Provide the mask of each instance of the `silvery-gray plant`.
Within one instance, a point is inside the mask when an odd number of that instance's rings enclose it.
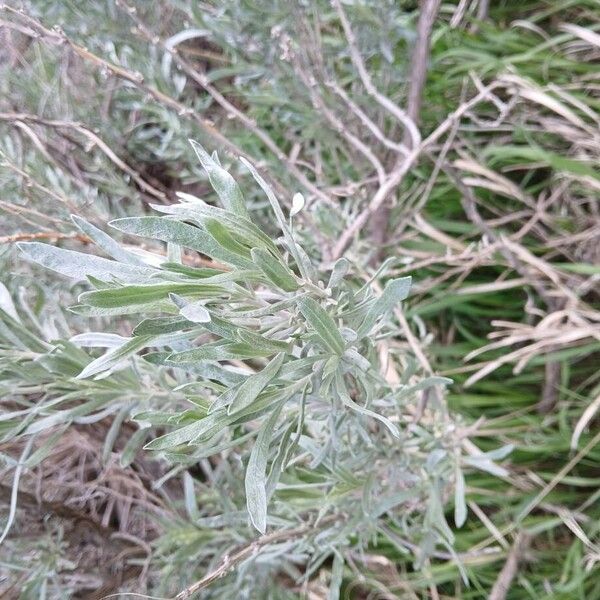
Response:
[[[38,407],[22,434],[30,434],[85,416],[87,422],[113,414],[138,424],[127,453],[143,448],[173,465],[170,476],[184,475],[186,509],[192,523],[184,536],[179,527],[156,546],[168,566],[170,553],[185,551],[184,563],[196,565],[198,577],[216,568],[219,582],[211,593],[228,595],[228,580],[252,598],[274,568],[296,579],[308,576],[332,558],[331,597],[336,597],[343,578],[344,557],[383,543],[414,552],[417,566],[425,564],[440,545],[452,553],[453,534],[444,517],[444,505],[454,492],[455,521],[461,525],[466,514],[462,468],[465,464],[496,470],[489,457],[462,457],[460,436],[442,404],[442,395],[428,392],[450,381],[439,377],[422,378],[410,357],[394,356],[397,368],[391,377],[387,366],[390,341],[401,333],[392,316],[409,293],[410,278],[385,279],[379,271],[375,279],[359,278],[348,259],[317,269],[297,240],[294,228],[295,215],[305,208],[299,193],[287,218],[273,192],[251,164],[243,162],[265,194],[281,236],[274,240],[253,223],[239,187],[217,158],[191,142],[220,201],[221,208],[181,192],[178,204],[153,206],[161,215],[116,219],[109,226],[125,234],[167,244],[166,256],[121,243],[81,218],[73,217],[75,224],[110,259],[39,243],[19,243],[20,249],[35,262],[89,286],[70,310],[86,317],[117,317],[134,325],[128,337],[106,332],[88,332],[72,337],[68,343],[36,349],[49,359],[75,348],[101,347],[101,355],[77,354],[80,366],[71,374],[86,400],[75,406],[54,401]],[[160,380],[160,391],[131,390],[134,381]],[[236,555],[235,576],[221,580],[219,567]],[[233,551],[253,543],[253,552]],[[2,310],[5,327],[13,318]]]

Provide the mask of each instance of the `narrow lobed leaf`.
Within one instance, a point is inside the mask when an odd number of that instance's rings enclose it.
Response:
[[[386,285],[382,294],[369,308],[366,315],[357,332],[358,338],[360,339],[371,332],[378,319],[382,318],[390,312],[397,304],[408,296],[411,284],[411,276],[398,279],[392,280]]]
[[[252,259],[256,265],[268,279],[272,283],[281,289],[287,292],[295,291],[300,287],[295,277],[291,270],[279,260],[274,257],[268,251],[258,248],[253,248],[251,252]]]
[[[247,509],[253,526],[262,534],[266,533],[267,519],[267,495],[266,490],[267,476],[266,472],[270,442],[283,404],[280,404],[262,426],[252,449],[246,470],[245,483]]]
[[[246,217],[248,215],[245,203],[240,189],[233,177],[212,157],[211,157],[199,143],[190,139],[189,141],[209,177],[210,182],[225,208],[241,216]]]
[[[339,355],[343,354],[345,343],[337,326],[331,316],[324,310],[320,304],[310,297],[298,298],[297,304],[301,313],[322,342],[325,348]]]
[[[36,242],[20,242],[16,245],[29,259],[45,267],[68,277],[81,281],[87,276],[92,276],[104,281],[111,281],[118,279],[131,283],[144,282],[160,271],[150,267],[126,264],[96,256],[60,248],[47,244]]]

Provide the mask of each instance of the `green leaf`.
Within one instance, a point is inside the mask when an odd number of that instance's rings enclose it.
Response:
[[[15,321],[19,323],[22,322],[17,312],[10,293],[4,284],[0,281],[0,309],[2,310]]]
[[[211,285],[232,282],[262,282],[261,272],[257,269],[248,270],[237,268],[232,271],[221,272],[213,269],[194,269],[196,268],[180,265],[175,265],[172,263],[163,263],[161,267],[184,275],[188,278],[190,277],[197,280],[202,283]],[[209,270],[213,273],[208,275]]]
[[[289,250],[298,266],[302,275],[305,279],[310,280],[311,269],[309,269],[307,263],[308,257],[306,257],[304,252],[294,239],[288,225],[282,210],[276,197],[271,188],[250,162],[249,162],[241,156],[240,160],[248,169],[256,181],[265,193],[270,203]]]
[[[308,323],[324,344],[325,348],[339,355],[344,353],[345,343],[339,331],[337,326],[330,315],[313,299],[309,297],[298,298],[297,304],[300,311]]]
[[[177,316],[171,316],[167,317],[161,317],[142,320],[134,329],[132,334],[135,336],[146,335],[157,335],[177,332],[192,327],[193,323],[184,318]]]
[[[261,428],[251,452],[246,471],[245,484],[247,508],[252,524],[262,534],[266,533],[267,503],[266,484],[267,480],[266,471],[269,449],[274,430],[283,404],[280,404]]]
[[[203,327],[210,332],[219,337],[232,341],[239,341],[239,338],[238,334],[241,328],[226,320],[215,316],[211,316],[211,321],[203,324]]]
[[[600,264],[578,263],[559,263],[553,262],[552,265],[554,268],[565,271],[577,273],[585,275],[600,275]]]
[[[275,457],[271,465],[268,476],[266,485],[267,501],[271,498],[276,488],[281,476],[282,471],[285,469],[290,452],[295,445],[295,442],[290,443],[292,433],[296,430],[296,441],[299,436],[300,418],[300,414],[298,419],[292,420],[284,432]]]
[[[211,316],[209,312],[205,307],[203,301],[195,301],[197,302],[188,303],[180,309],[180,314],[191,322],[198,323],[205,323],[210,322]]]
[[[143,348],[147,347],[154,336],[140,336],[132,338],[117,348],[112,349],[90,363],[85,367],[77,377],[77,379],[82,379],[94,376],[109,370],[115,369],[119,366],[131,356]]]
[[[171,283],[123,286],[116,288],[109,288],[81,293],[78,301],[86,305],[99,308],[114,308],[133,305],[140,305],[166,299],[173,293],[183,295],[200,296],[204,298],[217,297],[227,291],[224,286],[198,283]]]
[[[272,354],[276,352],[289,352],[291,344],[288,342],[270,339],[261,335],[245,329],[239,329],[237,333],[238,338],[243,342],[253,347],[258,350],[269,352]]]
[[[147,437],[149,428],[145,428],[141,427],[134,432],[127,442],[121,453],[119,460],[119,463],[122,468],[126,468],[132,463]]]
[[[75,215],[71,215],[71,219],[81,232],[90,238],[103,250],[110,256],[121,263],[136,265],[141,266],[145,266],[145,264],[137,255],[122,248],[120,244],[103,231],[91,224],[81,217]]]
[[[183,477],[184,497],[187,515],[190,520],[195,521],[202,517],[198,507],[194,485],[194,479],[187,470],[183,472]]]
[[[256,266],[262,271],[269,281],[281,289],[288,292],[296,291],[299,287],[295,277],[291,270],[279,260],[272,256],[272,254],[265,250],[254,247],[251,251],[251,257]]]
[[[17,314],[17,320],[3,308],[0,306],[0,323],[6,327],[0,327],[0,339],[5,336],[16,348],[28,348],[33,351],[38,352],[44,352],[51,346],[43,340],[35,335],[22,323]],[[5,300],[4,304],[7,309],[11,310],[10,304]],[[13,310],[10,312],[17,312]]]
[[[206,219],[205,224],[206,230],[213,236],[217,243],[227,250],[227,251],[247,259],[250,257],[250,249],[242,244],[237,240],[235,238],[225,225],[215,219]]]
[[[279,378],[291,381],[295,381],[312,373],[315,363],[322,360],[322,356],[311,356],[286,362],[282,367],[279,373]]]
[[[263,390],[277,375],[283,363],[285,357],[285,353],[280,353],[273,358],[261,371],[247,378],[237,389],[228,408],[228,414],[233,414],[245,408],[254,402],[254,401]]]
[[[448,525],[445,518],[444,513],[439,482],[436,480],[429,485],[427,513],[425,522],[427,526],[435,527],[450,544],[454,544],[454,535],[451,529]]]
[[[371,509],[370,514],[372,517],[377,518],[385,513],[390,511],[400,504],[403,504],[410,500],[413,501],[419,496],[419,489],[415,487],[410,489],[397,492],[387,496],[377,498],[376,502]]]
[[[113,220],[109,224],[116,229],[123,232],[139,236],[178,244],[201,253],[217,261],[234,265],[239,264],[240,260],[238,256],[228,251],[219,244],[211,234],[203,229],[165,217],[149,217],[138,217],[124,218]],[[252,268],[252,262],[248,260],[244,263],[244,268]]]
[[[200,144],[190,139],[189,141],[202,165],[208,175],[210,182],[225,208],[243,217],[247,217],[248,215],[242,193],[234,179],[220,164],[211,157]]]
[[[503,467],[498,465],[484,454],[479,455],[463,457],[463,463],[489,473],[498,477],[509,477],[509,471]]]
[[[253,403],[231,415],[233,425],[240,424],[256,418],[266,412],[270,412],[273,406],[286,402],[299,392],[303,393],[310,381],[310,377],[305,377],[285,387],[273,389],[267,389],[262,392]]]
[[[267,350],[263,349],[259,349],[249,344],[241,342],[217,342],[208,344],[198,348],[171,354],[167,357],[167,364],[175,365],[189,363],[193,363],[208,360],[226,360],[256,358],[270,356],[275,352],[271,349]]]
[[[206,219],[214,219],[224,224],[242,241],[250,247],[263,247],[276,252],[277,248],[271,239],[251,221],[228,210],[211,205],[196,197],[183,192],[176,192],[181,204],[165,205],[151,205],[158,211],[172,215],[176,215],[185,220],[193,220],[203,227]]]
[[[35,467],[46,459],[51,453],[54,447],[57,443],[64,435],[70,424],[69,421],[61,426],[46,439],[44,441],[27,459],[24,463],[25,468],[31,469]]]
[[[357,332],[358,339],[362,338],[369,333],[370,333],[379,318],[383,317],[395,307],[397,303],[404,299],[408,296],[411,284],[411,277],[406,277],[389,281],[380,297],[370,306],[364,319]]]
[[[465,482],[463,473],[458,463],[455,470],[455,489],[454,500],[455,498],[454,517],[455,523],[457,527],[462,527],[466,520],[467,516],[467,509],[465,499]]]
[[[569,173],[575,176],[592,178],[596,180],[600,180],[600,174],[591,161],[587,162],[586,161],[569,158],[546,150],[538,146],[503,145],[504,146],[491,146],[487,148],[485,154],[496,159],[505,160],[509,160],[517,162],[524,160],[533,163],[545,163],[552,167],[554,170]]]
[[[78,304],[68,308],[69,311],[82,316],[91,317],[102,317],[128,315],[132,314],[137,315],[141,313],[174,313],[176,310],[172,303],[166,300],[157,300],[139,304],[129,304],[125,306],[120,306],[108,308],[102,308]]]
[[[72,336],[68,341],[80,348],[89,347],[96,347],[113,348],[118,347],[127,342],[128,338],[115,334],[100,332],[88,332]]]
[[[214,276],[221,275],[229,274],[215,268],[194,267],[177,263],[169,262],[161,263],[161,268],[196,279],[213,281]]]
[[[358,413],[380,421],[390,432],[395,438],[400,438],[400,434],[396,425],[391,422],[388,418],[362,406],[353,401],[348,393],[341,374],[338,370],[335,375],[336,388],[340,398],[345,406]]]
[[[86,276],[92,276],[104,281],[111,281],[115,279],[120,279],[127,282],[145,282],[159,271],[153,268],[121,263],[92,255],[55,247],[48,244],[36,242],[20,242],[16,245],[29,259],[47,268],[79,281],[85,279]]]
[[[318,276],[317,272],[304,248],[295,242],[293,242],[295,247],[292,254],[298,262],[297,262],[300,272],[305,280],[312,282],[316,281]],[[289,249],[289,243],[287,245]]]
[[[332,571],[330,584],[328,592],[327,600],[339,600],[340,596],[340,590],[343,578],[343,572],[344,560],[338,551],[334,552],[334,557],[332,567]]]
[[[102,460],[103,464],[107,464],[111,453],[121,430],[122,425],[124,421],[130,414],[131,410],[131,406],[123,406],[120,410],[114,417],[108,431],[105,436],[102,453]]]
[[[227,419],[224,411],[213,413],[197,421],[153,440],[145,445],[143,449],[152,450],[169,450],[187,443],[204,435],[212,429],[216,427],[227,425]]]
[[[304,207],[306,203],[303,195],[297,192],[293,195],[292,202],[292,206],[290,212],[290,218],[294,216],[300,212]]]
[[[327,285],[327,289],[333,289],[337,288],[344,278],[349,271],[350,263],[346,258],[342,257],[343,258],[338,259],[334,265]]]

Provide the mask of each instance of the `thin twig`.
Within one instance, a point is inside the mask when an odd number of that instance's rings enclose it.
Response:
[[[535,277],[531,277],[529,272],[526,267],[522,264],[514,254],[486,222],[481,215],[478,210],[475,196],[472,189],[462,181],[459,173],[454,167],[447,163],[441,167],[461,194],[461,201],[464,210],[470,221],[480,229],[481,233],[485,234],[491,242],[500,243],[500,250],[511,267],[523,277],[529,279],[532,285],[540,297],[549,301],[550,299],[547,291],[539,282]]]
[[[417,39],[411,56],[410,69],[410,78],[407,102],[407,114],[417,126],[419,124],[423,93],[426,78],[430,52],[430,42],[432,29],[437,16],[441,0],[422,0],[417,27]]]
[[[355,102],[351,99],[343,88],[336,82],[332,80],[327,80],[324,84],[333,91],[346,103],[348,107],[383,145],[397,153],[401,154],[405,157],[410,152],[404,144],[395,142],[389,139],[381,130]]]
[[[551,412],[558,402],[559,396],[559,389],[561,377],[561,362],[555,361],[548,361],[545,365],[545,372],[543,385],[540,400],[537,405],[537,409],[538,413],[543,415]]]
[[[0,211],[4,211],[15,216],[20,219],[33,226],[44,229],[48,231],[54,231],[49,227],[32,219],[26,217],[23,213],[26,213],[36,217],[42,220],[46,220],[51,222],[58,226],[63,225],[63,220],[53,217],[50,215],[46,215],[36,210],[21,204],[0,200]]]
[[[73,130],[83,135],[103,152],[107,158],[134,180],[142,190],[154,197],[163,201],[167,199],[167,195],[146,182],[136,171],[115,154],[113,150],[96,134],[81,123],[75,122],[57,120],[45,119],[32,114],[20,113],[0,113],[0,121],[7,121],[16,124],[23,122],[33,123],[48,127],[61,129],[65,128]]]
[[[376,211],[399,184],[423,151],[434,143],[451,128],[454,123],[476,104],[485,98],[491,90],[499,86],[500,82],[495,82],[489,85],[468,101],[463,103],[454,111],[448,115],[440,125],[417,147],[411,150],[410,154],[403,160],[399,161],[383,186],[378,189],[369,204],[342,233],[332,251],[332,256],[334,260],[340,257],[349,245],[354,237],[368,222],[372,214]]]
[[[504,600],[518,571],[519,565],[521,560],[530,540],[529,536],[521,532],[518,535],[509,553],[506,561],[496,580],[489,596],[489,600]]]
[[[489,0],[479,0],[478,10],[477,13],[477,17],[479,20],[483,20],[487,19],[489,10]]]
[[[348,45],[352,61],[367,92],[371,96],[403,125],[408,133],[412,142],[413,147],[418,146],[421,141],[421,135],[413,119],[401,108],[389,98],[377,90],[375,86],[360,54],[354,33],[343,9],[340,0],[332,0],[332,3],[336,10],[340,19]]]
[[[374,153],[369,146],[352,133],[346,125],[325,103],[321,95],[316,92],[312,83],[303,71],[302,65],[298,65],[296,69],[297,76],[301,79],[308,91],[312,102],[317,112],[325,117],[333,129],[370,162],[375,170],[380,186],[384,183],[386,177],[386,173],[383,166],[378,158]]]
[[[225,556],[219,565],[212,571],[199,580],[177,594],[172,600],[187,600],[192,597],[195,593],[207,587],[217,580],[223,577],[238,564],[248,558],[257,553],[260,548],[267,545],[299,538],[308,533],[317,531],[337,521],[342,520],[343,515],[333,515],[314,525],[308,525],[288,530],[283,530],[275,532],[271,534],[265,535],[246,545],[231,555]]]
[[[410,76],[408,91],[406,115],[417,128],[420,120],[421,105],[429,58],[431,32],[439,9],[440,0],[422,0],[417,26],[417,39],[411,57],[409,70]],[[377,250],[373,258],[378,262],[382,255],[389,233],[391,210],[389,203],[383,203],[378,210],[374,212],[371,222],[371,236]],[[419,144],[410,130],[406,128],[403,143],[414,148]]]
[[[59,194],[42,184],[25,171],[12,162],[4,152],[0,149],[0,166],[8,168],[23,178],[27,183],[27,185],[32,187],[52,198],[58,202],[64,204],[72,212],[76,212],[76,207],[69,199]],[[51,219],[48,215],[37,213],[44,218]],[[26,207],[18,207],[24,210],[28,210]],[[30,212],[37,212],[33,208]]]

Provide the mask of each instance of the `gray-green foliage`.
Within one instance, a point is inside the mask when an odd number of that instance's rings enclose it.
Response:
[[[273,241],[251,222],[238,186],[217,160],[194,145],[225,208],[218,208],[188,194],[180,194],[180,204],[154,206],[163,216],[120,219],[110,223],[116,230],[169,243],[169,256],[183,256],[182,262],[173,262],[161,254],[136,254],[81,219],[74,221],[111,259],[37,243],[22,243],[19,247],[28,258],[75,280],[87,280],[89,290],[82,292],[72,310],[87,317],[124,317],[134,321],[130,337],[90,332],[60,343],[30,342],[37,370],[61,360],[70,362],[60,373],[68,389],[85,391],[76,407],[61,408],[62,398],[54,393],[16,426],[17,414],[4,418],[4,431],[9,436],[32,434],[86,415],[88,422],[124,411],[140,426],[134,442],[141,446],[148,430],[155,433],[144,449],[175,465],[175,474],[213,455],[219,463],[214,492],[224,497],[204,503],[194,524],[223,543],[192,550],[189,558],[209,561],[223,555],[231,542],[254,536],[249,524],[261,533],[310,525],[306,535],[288,542],[289,548],[266,563],[272,567],[302,554],[315,566],[329,555],[336,556],[336,581],[341,579],[339,561],[350,539],[363,548],[380,529],[381,518],[421,547],[417,559],[421,564],[439,543],[449,546],[453,538],[441,508],[460,466],[460,451],[446,412],[438,402],[425,406],[421,390],[448,382],[444,378],[416,379],[409,360],[387,350],[392,359],[406,365],[398,384],[384,372],[379,347],[396,328],[390,315],[409,292],[410,278],[388,280],[381,295],[354,275],[345,259],[326,269],[316,269],[295,239],[272,191],[252,167],[252,172],[270,201],[283,236]],[[28,333],[4,306],[1,326],[27,345]],[[192,249],[213,259],[213,266],[195,266]],[[243,464],[245,485],[232,488],[231,478]],[[457,522],[464,521],[463,498],[458,498]],[[85,350],[96,345],[102,352],[93,359]],[[394,533],[389,542],[399,545]]]
[[[316,254],[324,239],[335,239],[347,217],[362,209],[376,183],[371,165],[339,138],[350,130],[375,150],[375,141],[330,90],[323,88],[325,102],[345,121],[343,131],[329,128],[323,111],[313,110],[307,89],[285,59],[288,34],[297,53],[311,50],[376,124],[388,122],[362,88],[330,2],[165,1],[160,4],[130,0],[151,31],[178,44],[187,34],[197,40],[176,47],[204,73],[204,61],[194,58],[205,37],[218,53],[205,70],[211,81],[292,156],[300,147],[299,163],[324,193],[340,194],[335,184],[361,183],[338,203],[346,215],[331,217],[248,128],[225,116],[213,99],[199,89],[154,42],[132,30],[132,22],[113,0],[83,3],[66,0],[18,1],[49,28],[59,24],[71,38],[105,59],[143,74],[144,81],[185,104],[188,113],[163,106],[126,81],[119,81],[51,39],[20,36],[21,22],[3,14],[14,41],[29,43],[18,61],[4,60],[12,45],[0,48],[0,83],[4,110],[84,123],[145,177],[147,167],[165,167],[168,189],[198,189],[206,179],[185,138],[205,135],[188,116],[209,117],[220,130],[291,190],[301,188],[318,223],[321,240],[308,229],[293,228],[310,254]],[[482,233],[461,210],[462,196],[441,172],[436,178],[422,216],[438,230],[475,250],[460,268],[454,253],[413,225],[409,210],[413,199],[422,199],[433,168],[425,157],[408,176],[393,205],[394,252],[425,257],[404,265],[395,273],[412,274],[420,286],[404,309],[412,327],[421,319],[433,336],[421,338],[435,371],[451,371],[456,381],[448,398],[485,450],[511,441],[517,448],[507,472],[469,474],[466,484],[472,506],[480,506],[489,520],[482,522],[470,511],[464,529],[454,532],[473,586],[465,590],[454,561],[432,560],[431,579],[411,567],[402,539],[383,527],[373,539],[364,564],[356,552],[351,563],[367,589],[410,597],[433,595],[432,579],[441,597],[487,597],[506,556],[488,527],[491,520],[510,544],[512,526],[534,532],[533,569],[523,561],[507,598],[599,598],[598,554],[581,535],[580,527],[597,547],[600,504],[596,500],[598,444],[574,466],[570,440],[573,426],[598,394],[597,341],[552,353],[562,371],[557,411],[541,416],[534,412],[546,379],[544,355],[537,355],[518,376],[507,365],[465,391],[469,365],[460,366],[466,354],[487,344],[493,320],[532,323],[524,305],[545,309],[527,277],[517,288],[496,289],[496,283],[516,275],[500,252],[486,258],[480,242]],[[498,233],[517,233],[524,247],[561,271],[597,274],[597,243],[580,241],[588,209],[594,225],[594,190],[580,175],[564,188],[569,172],[580,173],[595,163],[593,129],[599,107],[594,75],[597,70],[597,0],[532,1],[526,3],[492,2],[486,24],[472,23],[481,2],[443,3],[434,35],[421,122],[425,134],[476,89],[463,78],[475,75],[488,84],[507,71],[525,77],[593,126],[582,134],[558,120],[547,121],[553,111],[500,91],[509,113],[486,101],[462,121],[447,159],[467,149],[480,164],[506,176],[547,208],[532,215],[522,204],[473,182],[484,219],[498,217]],[[144,415],[149,440],[197,416],[179,417],[194,389],[213,394],[214,372],[233,388],[245,375],[207,361],[195,364],[193,373],[157,367],[151,354],[126,358],[126,366],[105,378],[74,379],[100,350],[125,341],[104,331],[128,331],[121,318],[66,315],[70,328],[91,333],[71,338],[61,311],[79,289],[53,273],[10,263],[17,254],[7,244],[0,249],[0,277],[7,282],[17,308],[13,312],[0,292],[0,305],[21,318],[21,327],[8,319],[0,325],[0,401],[9,415],[0,425],[16,445],[35,414],[45,418],[60,410],[55,422],[89,423],[92,430],[113,418],[106,445],[108,455],[115,431],[133,414]],[[1,164],[1,235],[55,229],[70,234],[70,211],[96,223],[142,213],[142,191],[82,135],[9,120],[0,124],[3,157],[46,187],[44,191]],[[226,437],[214,469],[204,460],[182,464],[188,518],[169,524],[155,548],[164,559],[162,578],[176,592],[252,534],[245,511],[244,471],[255,430],[246,426],[242,435]],[[343,2],[375,86],[403,106],[411,41],[415,31],[417,2]],[[318,597],[324,596],[324,577],[349,580],[349,567],[342,568],[340,543],[332,565],[310,547],[292,542],[270,548],[247,568],[249,592],[233,581],[229,590],[219,581],[222,598],[297,598],[293,586],[308,562]],[[50,580],[63,598],[69,595],[60,545],[48,535],[34,545],[28,528],[21,551],[3,546],[0,576],[13,557],[26,557],[8,576],[17,580],[32,572],[21,591],[23,598],[36,598]],[[260,575],[278,551],[290,554],[284,572],[292,589],[271,594],[259,588]],[[149,314],[135,329],[136,336],[176,331],[183,317],[176,313],[166,316]],[[538,488],[543,489],[559,473],[566,474],[526,519],[520,517]],[[265,203],[258,186],[243,185],[244,195],[254,220]],[[454,519],[460,524],[466,511],[458,468]],[[274,481],[286,454],[271,449],[269,480]],[[587,28],[588,46],[565,30],[574,24]],[[353,249],[353,259],[367,263],[372,243]],[[296,437],[297,422],[281,434],[277,449]],[[387,587],[389,567],[380,557],[387,557],[402,576]],[[391,346],[403,343],[387,321],[380,335],[391,335]],[[175,294],[201,316],[203,304]],[[144,309],[134,305],[124,319],[140,319]],[[330,273],[333,280],[348,271],[344,260]],[[466,8],[462,25],[448,25],[453,16]],[[148,590],[156,590],[157,570],[152,565]],[[29,308],[22,300],[19,283],[34,300]],[[269,510],[287,493],[280,483]],[[585,299],[597,306],[596,285]],[[395,496],[378,505],[376,513],[398,500]],[[160,461],[169,466],[167,453],[152,452]],[[147,216],[165,229],[169,219]],[[41,558],[30,555],[35,546],[45,547]],[[73,201],[67,206],[46,191]],[[390,510],[388,520],[397,520],[400,510]],[[502,348],[481,360],[503,356]],[[591,420],[584,436],[596,434]],[[171,504],[184,514],[177,495]],[[192,241],[201,230],[190,225]],[[490,466],[484,456],[474,466]],[[266,232],[276,229],[262,218]],[[305,495],[312,480],[300,484]],[[7,469],[16,466],[2,454]],[[2,484],[12,485],[9,471]],[[171,483],[179,485],[179,470]]]

